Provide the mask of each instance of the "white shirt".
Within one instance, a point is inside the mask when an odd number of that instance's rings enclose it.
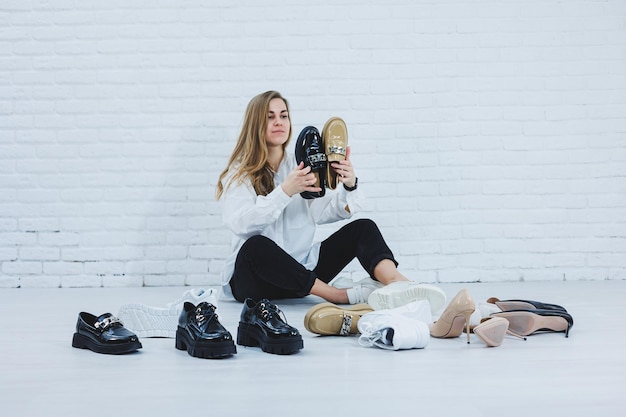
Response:
[[[234,271],[235,260],[240,249],[247,239],[256,235],[262,235],[272,240],[306,268],[311,270],[317,265],[321,242],[314,242],[316,225],[334,222],[349,218],[356,212],[362,208],[358,189],[351,192],[346,191],[342,185],[333,190],[327,189],[324,197],[313,199],[303,199],[299,193],[290,197],[285,193],[280,185],[291,171],[297,167],[295,156],[285,156],[274,176],[275,189],[266,196],[257,195],[250,181],[239,184],[234,183],[223,193],[223,224],[234,233],[231,245],[231,253],[227,259],[221,278],[223,293],[232,297],[229,282]],[[346,205],[351,211],[345,210]]]

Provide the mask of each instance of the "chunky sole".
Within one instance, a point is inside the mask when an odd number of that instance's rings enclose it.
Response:
[[[104,344],[98,343],[88,337],[85,336],[78,333],[74,333],[72,342],[72,346],[76,348],[92,350],[94,352],[104,354],[123,354],[130,353],[142,348],[142,345],[140,341],[114,344]]]
[[[338,335],[345,336],[359,333],[357,326],[359,320],[361,316],[374,310],[367,304],[357,304],[350,307],[342,308],[332,303],[321,303],[309,309],[304,318],[304,326],[309,332],[321,335]]]
[[[303,348],[303,341],[301,335],[294,336],[277,339],[273,339],[269,337],[261,330],[257,326],[239,322],[237,337],[237,344],[240,345],[250,347],[259,347],[265,352],[273,354],[285,355],[295,353]]]
[[[237,353],[233,340],[225,341],[194,340],[183,328],[178,327],[176,333],[175,347],[179,350],[186,350],[189,355],[195,357],[207,359],[216,359],[229,357]]]
[[[144,338],[153,337],[174,338],[176,335],[176,329],[178,325],[178,320],[179,312],[174,308],[165,308],[153,307],[141,304],[128,304],[121,307],[118,314],[118,318],[123,322],[125,327],[139,336]]]
[[[446,301],[446,296],[442,289],[435,286],[426,284],[421,284],[410,281],[398,281],[390,284],[382,288],[373,291],[368,298],[368,303],[374,310],[391,309],[403,306],[417,300],[425,299],[429,301],[431,313],[435,314],[441,310],[445,305]]]

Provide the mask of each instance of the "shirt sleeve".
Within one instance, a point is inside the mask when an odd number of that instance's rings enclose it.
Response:
[[[248,182],[239,184],[232,184],[230,188],[224,193],[223,200],[223,209],[222,213],[224,225],[230,229],[236,235],[244,239],[260,234],[270,225],[274,223],[280,216],[285,207],[289,204],[291,198],[283,191],[282,187],[278,186],[266,196],[257,195],[252,186]]]
[[[359,211],[363,209],[362,195],[358,189],[353,191],[349,192],[341,185],[334,190],[326,190],[326,196],[313,200],[310,207],[313,218],[317,224],[324,224],[347,219]]]

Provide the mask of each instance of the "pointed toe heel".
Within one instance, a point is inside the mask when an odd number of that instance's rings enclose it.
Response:
[[[496,317],[485,320],[474,328],[473,331],[488,347],[496,347],[501,345],[508,330],[509,324],[508,320],[501,317]]]
[[[452,338],[460,336],[465,327],[467,335],[467,343],[470,344],[470,318],[475,309],[475,305],[472,297],[467,289],[463,289],[454,297],[436,322],[434,322],[430,330],[431,336],[438,338]]]

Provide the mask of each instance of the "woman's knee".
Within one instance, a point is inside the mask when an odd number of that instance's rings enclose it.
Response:
[[[376,223],[372,220],[368,218],[364,218],[362,219],[358,219],[353,222],[354,226],[358,228],[360,230],[366,231],[366,233],[374,232],[378,234],[380,231]]]
[[[274,242],[270,239],[264,236],[260,235],[256,235],[247,239],[244,243],[241,248],[241,250],[246,250],[246,251],[250,248],[257,248],[261,246],[265,246],[269,244],[274,244]]]

